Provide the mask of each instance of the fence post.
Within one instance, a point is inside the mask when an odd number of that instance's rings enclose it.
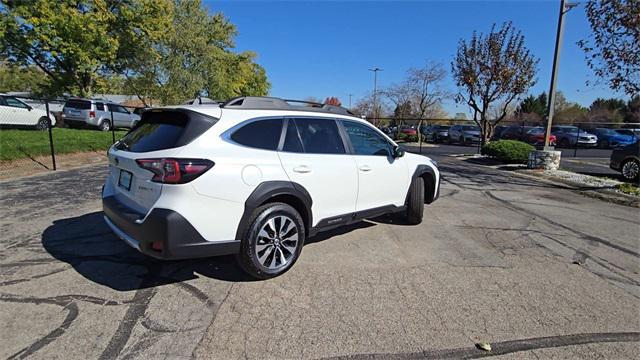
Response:
[[[574,158],[577,157],[577,152],[578,144],[580,136],[581,130],[579,126],[578,127],[577,135],[574,147],[574,152],[573,156]]]
[[[45,99],[45,105],[46,113],[48,121],[48,133],[49,137],[50,149],[52,160],[53,170],[56,171],[57,169],[55,155],[53,140],[52,133],[52,122],[50,117],[49,106],[49,101]]]
[[[115,143],[115,126],[114,122],[113,109],[111,108],[110,107],[111,124],[112,140],[112,144]]]

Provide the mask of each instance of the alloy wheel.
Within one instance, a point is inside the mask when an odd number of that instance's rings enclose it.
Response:
[[[270,270],[281,268],[289,264],[297,251],[299,230],[294,221],[286,215],[278,215],[271,218],[265,222],[258,234],[258,238],[255,244],[255,252],[258,261],[261,265]]]
[[[638,162],[633,160],[631,160],[624,163],[622,169],[622,174],[624,178],[629,180],[633,180],[637,178],[639,173],[640,173],[640,166]]]

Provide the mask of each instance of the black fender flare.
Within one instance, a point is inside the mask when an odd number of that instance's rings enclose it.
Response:
[[[304,211],[301,215],[305,220],[307,233],[309,232],[312,223],[312,199],[307,190],[302,185],[288,181],[267,181],[258,185],[249,196],[245,202],[244,211],[238,226],[235,239],[242,240],[250,224],[248,223],[254,210],[271,199],[282,196],[288,196],[297,199],[296,207],[299,212]]]
[[[436,175],[434,169],[428,165],[422,164],[417,166],[411,178],[411,182],[420,177],[427,179],[430,179],[430,181],[425,181],[425,197],[424,199],[426,204],[430,204],[434,202],[439,196],[439,189],[440,177],[438,177],[436,184]],[[406,204],[408,203],[409,195],[409,189],[407,192],[405,203]]]

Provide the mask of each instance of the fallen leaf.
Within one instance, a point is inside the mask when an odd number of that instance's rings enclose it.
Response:
[[[491,344],[487,342],[479,342],[481,343],[477,343],[476,346],[478,348],[485,351],[492,351]]]

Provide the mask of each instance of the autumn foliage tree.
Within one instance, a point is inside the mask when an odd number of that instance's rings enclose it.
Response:
[[[534,57],[525,45],[524,38],[521,32],[515,29],[511,23],[507,22],[497,29],[495,23],[488,34],[474,32],[468,41],[461,39],[458,44],[457,52],[452,63],[452,73],[459,91],[456,97],[457,102],[466,103],[473,112],[473,120],[480,126],[483,143],[487,142],[493,132],[494,127],[506,117],[510,105],[536,83],[536,75],[538,59]],[[496,104],[500,104],[497,117],[492,119],[490,108]]]
[[[336,97],[327,97],[324,102],[324,104],[332,105],[337,106],[341,106],[342,104],[340,100]]]
[[[577,43],[585,52],[587,64],[595,71],[596,75],[608,81],[610,87],[615,90],[621,90],[631,97],[640,93],[640,0],[587,0],[585,8],[592,31],[590,38],[581,40]]]

